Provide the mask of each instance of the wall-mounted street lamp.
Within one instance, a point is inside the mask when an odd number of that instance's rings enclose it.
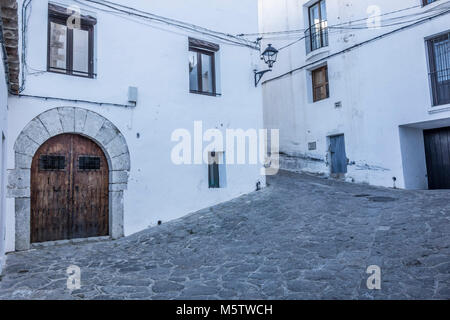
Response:
[[[265,60],[264,61],[269,67],[269,69],[262,71],[260,71],[254,70],[255,76],[255,87],[257,87],[262,78],[265,73],[273,71],[272,70],[272,68],[277,59],[277,56],[279,51],[273,47],[272,46],[271,44],[268,44],[268,46],[265,50],[261,55],[261,60]]]

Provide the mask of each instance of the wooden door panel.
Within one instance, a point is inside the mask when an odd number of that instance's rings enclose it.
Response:
[[[70,134],[64,134],[50,139],[39,148],[33,159],[31,179],[31,243],[39,242],[78,238],[82,238],[108,235],[109,229],[109,168],[104,153],[93,141],[81,136]],[[81,155],[100,158],[100,170],[79,170],[78,160]],[[60,166],[60,162],[50,161],[56,157],[65,157],[64,169]]]
[[[424,135],[425,149],[427,168],[429,187],[429,189],[450,189],[450,127],[444,128],[423,131]]]
[[[31,192],[31,242],[51,241],[62,239],[66,239],[68,235],[68,222],[69,216],[67,215],[68,199],[67,197],[70,192],[70,172],[67,164],[70,160],[70,144],[66,136],[58,136],[53,138],[47,143],[40,147],[35,156],[32,163]],[[43,169],[40,164],[41,156],[64,156],[66,160],[66,165],[64,169],[60,170]],[[63,223],[55,223],[61,221]]]
[[[330,137],[330,142],[331,164],[331,174],[342,174],[347,173],[347,158],[345,148],[345,139],[343,135],[336,136]]]
[[[103,152],[95,143],[81,136],[75,136],[73,153],[74,159],[74,178],[73,203],[74,207],[73,224],[73,233],[79,236],[84,235],[88,237],[108,235],[109,216],[108,212],[109,202],[108,198],[109,194],[109,175],[108,164]],[[80,162],[81,158],[93,159],[97,160],[99,158],[100,166],[82,167]],[[85,201],[85,198],[89,198],[89,202]]]

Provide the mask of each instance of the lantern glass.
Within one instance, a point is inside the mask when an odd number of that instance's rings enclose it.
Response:
[[[278,50],[271,46],[273,45],[269,44],[265,51],[262,54],[262,56],[265,62],[269,67],[270,68],[272,68],[277,59]]]

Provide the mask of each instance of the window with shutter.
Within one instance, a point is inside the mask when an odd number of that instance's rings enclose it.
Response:
[[[315,102],[326,99],[329,97],[329,91],[328,74],[328,70],[327,66],[323,66],[325,67],[322,67],[312,71],[312,75],[313,97],[313,101]]]
[[[433,100],[433,106],[444,105],[450,103],[450,32],[428,40],[429,60],[430,73],[429,74],[431,85]]]

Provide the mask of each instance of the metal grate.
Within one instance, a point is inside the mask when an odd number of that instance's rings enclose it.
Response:
[[[65,170],[66,164],[66,160],[65,156],[44,155],[41,155],[39,159],[39,166],[40,170]]]
[[[315,24],[305,31],[305,35],[306,45],[307,54],[323,47],[327,47],[329,43],[328,40],[328,32],[327,21],[322,21]]]
[[[438,0],[422,0],[423,7],[424,6],[425,6],[434,2]]]
[[[100,164],[101,162],[100,157],[88,156],[80,156],[79,159],[78,163],[79,165],[79,170],[85,171],[86,170],[99,170],[100,168]]]
[[[450,103],[450,50],[449,41],[450,33],[432,39],[428,41],[430,65],[430,79],[433,96],[433,105],[436,106]]]
[[[317,143],[315,142],[310,142],[312,143],[308,143],[308,150],[311,151],[316,150],[317,148]]]

